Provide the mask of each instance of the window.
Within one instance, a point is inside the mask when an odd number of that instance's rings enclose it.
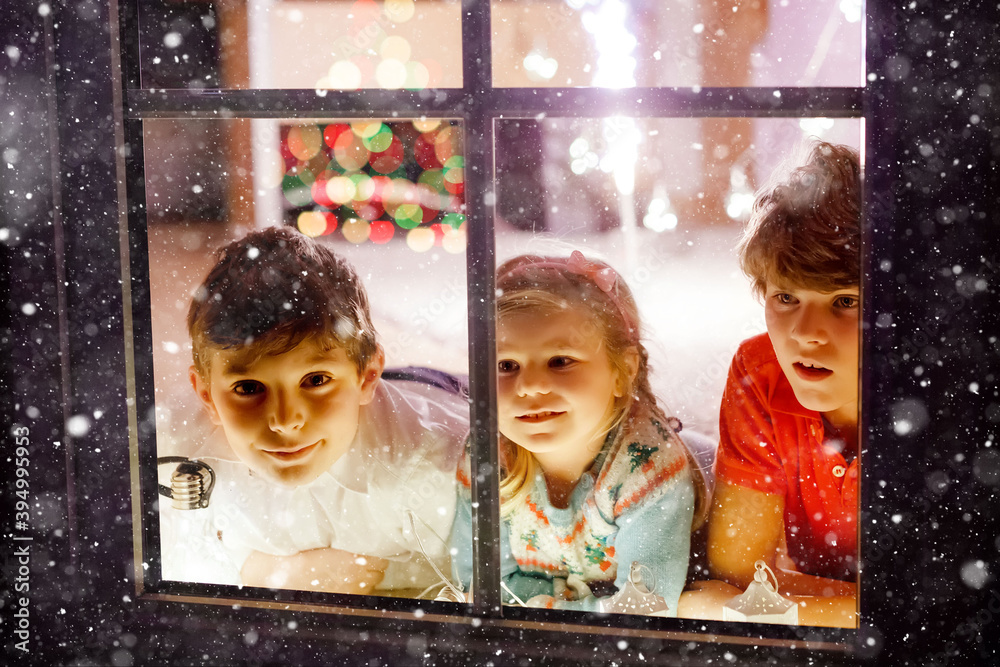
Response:
[[[129,208],[130,279],[139,490],[134,500],[136,524],[142,526],[142,589],[154,596],[215,597],[261,605],[301,604],[358,616],[385,609],[406,619],[430,612],[445,623],[484,622],[499,627],[569,628],[596,633],[609,626],[660,637],[706,631],[737,638],[748,632],[781,642],[803,636],[799,630],[632,616],[603,617],[501,605],[493,274],[498,264],[512,255],[579,247],[609,260],[638,294],[650,344],[655,390],[690,431],[713,438],[725,372],[738,341],[762,330],[762,319],[731,254],[754,190],[803,136],[812,135],[862,148],[862,23],[859,3],[829,2],[798,9],[761,3],[667,5],[597,1],[467,3],[411,0],[306,2],[253,0],[245,3],[121,3],[123,100]],[[184,317],[196,287],[222,243],[251,229],[288,225],[335,247],[357,267],[372,299],[373,317],[391,366],[426,366],[468,377],[471,394],[474,595],[470,605],[412,599],[423,584],[401,596],[322,593],[285,586],[238,588],[232,571],[205,569],[202,552],[217,548],[225,528],[171,512],[157,487],[169,485],[175,457],[194,458],[207,430],[188,372],[190,350]],[[828,630],[814,640],[829,649],[849,640],[850,631]],[[194,539],[199,559],[189,568],[185,552]]]
[[[868,442],[863,483],[862,618],[852,655],[822,650],[825,635],[809,631],[793,650],[785,640],[762,640],[760,626],[697,624],[662,619],[656,630],[611,626],[528,621],[514,623],[427,606],[419,620],[408,601],[390,610],[335,604],[310,594],[267,610],[225,588],[194,585],[136,595],[135,564],[150,553],[133,553],[133,532],[143,527],[130,516],[134,441],[148,442],[155,428],[129,404],[133,349],[147,357],[153,343],[123,317],[122,305],[143,302],[145,240],[130,253],[126,214],[145,205],[136,163],[116,171],[116,139],[123,108],[128,122],[171,116],[169,94],[158,109],[142,106],[146,92],[126,85],[127,108],[113,97],[114,61],[138,77],[134,30],[118,30],[119,3],[15,3],[3,24],[2,219],[0,230],[7,301],[0,333],[0,398],[13,425],[5,498],[31,504],[27,527],[11,525],[6,562],[17,569],[4,609],[10,612],[12,662],[115,664],[233,662],[409,664],[557,662],[850,664],[860,659],[879,664],[993,664],[997,653],[988,639],[996,621],[997,443],[996,266],[996,162],[997,21],[973,2],[866,3],[866,90],[847,93],[864,117],[866,142],[865,373],[862,418]],[[210,103],[251,116],[258,102],[274,103],[273,90],[261,90],[241,108],[240,93]],[[280,115],[319,120],[309,110],[315,94],[286,90],[299,111]],[[214,221],[227,188],[190,214]],[[119,34],[127,41],[123,60],[112,49]],[[241,5],[237,2],[212,10],[197,2],[198,15]],[[643,118],[633,104],[614,112]],[[128,136],[133,149],[141,128],[131,124]],[[249,148],[224,151],[229,156],[249,155]],[[687,97],[666,95],[688,110]],[[145,1],[119,8],[128,14]]]

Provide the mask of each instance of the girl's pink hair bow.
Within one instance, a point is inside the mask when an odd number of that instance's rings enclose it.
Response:
[[[612,295],[614,290],[618,275],[616,271],[610,267],[589,260],[578,250],[574,250],[566,262],[566,268],[572,273],[590,278],[605,294]]]

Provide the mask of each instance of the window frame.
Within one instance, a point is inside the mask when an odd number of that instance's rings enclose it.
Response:
[[[137,594],[146,599],[327,612],[359,617],[487,625],[502,631],[528,630],[743,644],[848,652],[859,631],[724,623],[622,616],[600,625],[595,616],[503,607],[500,594],[499,489],[497,474],[494,303],[494,122],[499,119],[533,118],[542,113],[552,117],[601,117],[614,116],[673,118],[732,117],[824,117],[869,119],[872,104],[870,87],[640,87],[616,90],[592,88],[493,88],[490,2],[462,0],[463,88],[413,92],[370,89],[352,92],[297,90],[167,90],[141,88],[138,16],[140,0],[111,0],[112,66],[119,126],[118,155],[126,345],[127,385],[130,397],[129,424]],[[469,358],[473,455],[472,484],[476,597],[470,605],[279,591],[268,601],[249,595],[217,595],[211,585],[161,581],[144,573],[143,562],[159,563],[158,515],[143,510],[155,506],[156,496],[155,424],[142,417],[153,404],[152,342],[142,140],[142,121],[155,118],[200,119],[238,118],[385,118],[400,117],[459,118],[465,133]],[[860,423],[863,450],[867,449],[869,409],[863,404]],[[861,280],[866,320],[870,305],[866,270]],[[862,508],[871,491],[863,475]],[[870,254],[867,238],[861,253],[867,268]],[[870,349],[869,335],[864,334],[863,350]]]

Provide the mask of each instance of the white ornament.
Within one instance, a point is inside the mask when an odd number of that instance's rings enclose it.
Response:
[[[777,593],[777,578],[763,560],[757,560],[755,564],[756,571],[754,577],[754,581],[750,583],[745,592],[727,601],[723,607],[723,621],[740,621],[787,624],[798,624],[798,605]],[[775,583],[769,581],[768,573]]]
[[[641,571],[643,567],[638,561],[633,561],[627,581],[620,591],[602,601],[602,611],[608,613],[637,614],[659,616],[670,616],[670,610],[664,598],[655,593],[655,580],[648,588],[643,578]]]

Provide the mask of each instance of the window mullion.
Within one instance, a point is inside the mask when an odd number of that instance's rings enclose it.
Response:
[[[541,114],[550,117],[598,117],[617,116],[640,117],[809,117],[819,116],[833,118],[860,117],[863,109],[863,89],[830,87],[801,88],[797,87],[742,87],[738,88],[634,88],[618,89],[596,88],[493,88],[488,91],[488,97],[479,101],[494,113],[505,118],[533,118]]]
[[[496,444],[497,423],[496,419],[494,274],[495,260],[493,223],[495,194],[493,110],[491,10],[489,0],[462,0],[462,22],[464,113],[466,129],[466,196],[468,239],[467,253],[470,383],[473,399],[470,416],[472,449],[471,465],[474,575],[473,580],[473,609],[479,615],[502,616],[500,588],[500,536],[498,454]]]
[[[217,90],[139,89],[131,91],[126,113],[131,118],[334,118],[386,118],[428,117],[455,118],[461,116],[465,107],[463,103],[465,92],[459,89],[442,89],[418,91],[367,89],[356,91],[328,91],[281,89]]]
[[[470,415],[472,450],[472,497],[475,610],[494,616],[500,612],[500,538],[496,400],[494,280],[495,256],[493,223],[494,207],[493,127],[491,117],[475,112],[466,118],[466,194],[468,241],[467,252],[470,383],[473,398]]]

